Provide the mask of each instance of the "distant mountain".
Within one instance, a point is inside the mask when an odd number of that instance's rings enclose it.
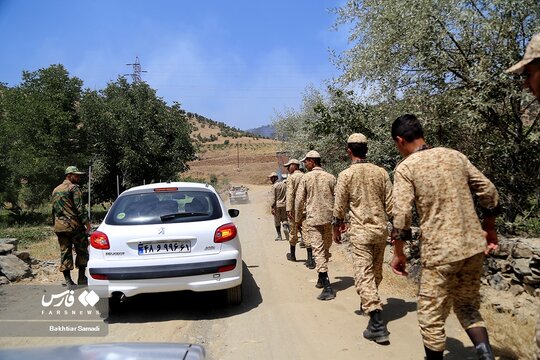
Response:
[[[260,136],[268,138],[273,138],[275,134],[275,128],[271,125],[265,125],[267,126],[263,126],[252,129],[246,130],[246,132]]]

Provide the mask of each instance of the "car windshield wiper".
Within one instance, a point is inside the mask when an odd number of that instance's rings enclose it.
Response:
[[[175,213],[171,214],[161,215],[160,218],[163,221],[170,220],[178,218],[194,216],[204,216],[208,215],[208,213],[198,212],[182,212],[180,213]]]

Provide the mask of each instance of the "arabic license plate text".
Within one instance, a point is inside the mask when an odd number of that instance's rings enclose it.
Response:
[[[191,241],[170,241],[168,242],[142,242],[138,244],[138,254],[141,255],[163,254],[168,253],[187,253],[191,252]]]

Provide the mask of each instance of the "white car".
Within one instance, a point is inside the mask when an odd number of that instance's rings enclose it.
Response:
[[[240,213],[235,209],[226,209],[218,194],[212,186],[198,183],[168,182],[135,187],[125,191],[116,199],[103,221],[90,238],[89,259],[87,267],[88,287],[103,298],[110,298],[110,306],[117,306],[120,300],[139,294],[189,290],[198,292],[223,290],[228,304],[239,304],[242,300],[242,265],[241,246],[237,230],[231,219]]]

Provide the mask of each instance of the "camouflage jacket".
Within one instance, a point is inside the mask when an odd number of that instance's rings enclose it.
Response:
[[[388,220],[392,213],[392,185],[389,175],[383,168],[367,162],[353,163],[349,168],[343,171],[338,175],[333,213],[334,218],[343,222],[348,210],[350,223],[348,234],[352,241],[365,244],[381,242],[385,242],[388,236]]]
[[[412,208],[414,203],[420,218],[421,238],[421,260],[424,266],[430,266],[449,263],[465,259],[483,251],[486,246],[486,239],[476,212],[471,191],[477,195],[481,206],[487,209],[494,209],[498,204],[498,194],[495,187],[477,168],[472,165],[465,155],[455,150],[439,147],[415,152],[399,163],[395,170],[393,194],[394,201],[393,212],[393,226],[404,231],[410,229],[412,218]]]
[[[284,181],[280,182],[275,182],[272,186],[270,197],[270,201],[271,205],[272,208],[277,207],[285,207],[286,197],[287,183]]]
[[[336,182],[336,178],[331,174],[325,171],[320,167],[316,167],[302,176],[296,195],[295,202],[295,219],[301,219],[304,208],[306,212],[306,224],[313,226],[330,224],[332,220],[332,215],[334,200],[334,190]]]
[[[54,232],[84,231],[84,227],[88,220],[87,214],[84,207],[82,195],[82,192],[79,186],[66,179],[58,186],[53,190],[52,197],[52,211],[54,219]]]
[[[303,175],[302,171],[297,170],[288,176],[287,181],[286,205],[286,211],[294,213],[295,207],[295,199],[296,193],[298,189],[298,186]]]

